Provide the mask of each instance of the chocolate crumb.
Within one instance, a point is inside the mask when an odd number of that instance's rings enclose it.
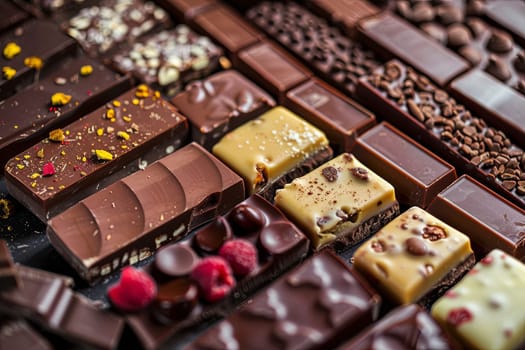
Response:
[[[329,182],[335,182],[338,178],[338,173],[337,169],[331,166],[325,167],[327,168],[322,169],[322,174],[326,179]]]

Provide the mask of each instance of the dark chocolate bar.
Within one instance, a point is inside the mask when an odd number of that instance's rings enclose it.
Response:
[[[217,141],[228,132],[265,112],[276,104],[273,98],[249,80],[234,70],[228,70],[214,74],[205,80],[193,82],[186,86],[185,90],[170,100],[179,111],[187,117],[190,123],[192,140],[210,150]]]
[[[3,101],[0,105],[0,114],[2,118],[0,132],[0,160],[1,172],[8,160],[14,156],[48,135],[51,130],[61,127],[86,114],[112,98],[117,96],[130,87],[129,79],[114,73],[100,63],[84,56],[80,56],[63,60],[57,69],[46,73],[40,80],[11,97]]]
[[[146,349],[154,349],[181,330],[194,326],[232,311],[241,301],[303,259],[308,252],[309,241],[280,211],[260,196],[253,195],[232,209],[229,213],[197,231],[191,240],[162,248],[157,254],[154,261],[147,268],[157,280],[159,293],[156,300],[145,311],[127,316],[127,322]],[[215,302],[206,302],[195,294],[185,292],[192,287],[176,289],[175,285],[189,284],[195,289],[197,283],[188,280],[192,265],[196,260],[211,256],[217,256],[224,243],[240,239],[247,241],[256,247],[258,262],[252,271],[244,276],[236,276],[236,284],[224,298]],[[185,258],[189,254],[193,259]],[[174,290],[182,290],[179,294]]]
[[[199,336],[186,350],[203,349],[275,349],[279,348],[324,349],[334,348],[341,340],[356,334],[376,319],[380,304],[380,296],[368,286],[357,273],[330,252],[326,250],[306,261],[300,266],[282,277],[245,304],[228,317]]]
[[[525,46],[525,5],[522,1],[516,0],[506,0],[504,1],[489,1],[484,8],[484,15],[493,22],[511,32],[522,46]]]
[[[159,0],[155,2],[157,2],[180,23],[188,23],[195,16],[202,11],[218,4],[218,0]]]
[[[52,130],[48,137],[8,161],[5,170],[5,182],[10,194],[37,216],[44,221],[64,210],[90,194],[103,188],[113,182],[140,169],[177,149],[186,142],[188,131],[187,119],[176,111],[173,106],[160,97],[159,92],[155,92],[143,84],[117,97],[111,102],[61,129]],[[52,167],[54,173],[48,171]]]
[[[362,162],[394,186],[396,190],[396,197],[401,204],[426,208],[432,199],[442,190],[456,179],[456,172],[454,167],[436,156],[389,124],[384,122],[359,137],[353,152]]]
[[[72,207],[48,221],[47,234],[53,246],[77,271],[81,277],[91,282],[112,272],[125,265],[137,263],[152,255],[161,246],[172,240],[179,240],[193,229],[230,209],[244,198],[244,188],[242,179],[199,145],[192,143],[150,165],[142,171],[133,174],[88,197]]]
[[[16,349],[39,350],[52,350],[53,348],[51,344],[47,340],[25,321],[20,319],[16,319],[2,318],[0,321],[0,349]]]
[[[525,211],[506,200],[467,175],[463,175],[439,194],[431,203],[428,208],[429,212],[461,231],[470,237],[477,256],[483,256],[491,250],[496,248],[504,251],[520,260],[525,260],[525,237],[523,229],[525,221]]]
[[[16,288],[19,283],[19,281],[14,263],[8,247],[5,241],[0,240],[0,291],[8,290],[14,288]]]
[[[419,31],[418,29],[405,22],[393,14],[387,13],[362,21],[359,26],[360,35],[364,43],[377,52],[377,54],[386,59],[397,58],[412,66],[439,85],[443,87],[454,78],[465,71],[469,68],[468,62]]]
[[[29,18],[29,14],[20,7],[10,1],[2,1],[0,4],[0,12],[3,18],[0,24],[0,32],[3,32],[9,28]]]
[[[327,136],[336,153],[346,152],[350,152],[354,145],[357,136],[373,126],[375,123],[375,116],[371,112],[322,81],[314,78],[288,92],[284,104],[288,108],[301,116],[306,120],[322,130]]]
[[[284,47],[292,52],[320,77],[346,93],[352,95],[358,78],[369,73],[379,64],[372,53],[344,35],[336,28],[328,25],[325,20],[314,15],[304,8],[292,2],[283,3],[271,2],[263,2],[249,11],[246,16],[260,27]]]
[[[3,100],[32,83],[38,81],[41,74],[54,67],[62,57],[72,55],[77,49],[75,42],[61,31],[54,23],[44,20],[35,19],[26,22],[0,36],[0,48],[3,52],[0,56],[0,66],[2,70],[0,78],[0,100]]]

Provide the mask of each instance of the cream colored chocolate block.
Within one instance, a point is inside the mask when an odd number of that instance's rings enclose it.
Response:
[[[276,107],[251,121],[246,123],[227,134],[213,147],[212,152],[245,179],[247,194],[254,194],[300,164],[312,155],[328,146],[328,141],[323,132],[308,123],[292,112],[283,107]]]
[[[354,157],[348,153],[344,153],[305,175],[285,185],[283,189],[277,191],[275,198],[275,204],[291,219],[309,235],[315,249],[319,249],[339,238],[338,236],[350,234],[363,223],[393,206],[398,210],[393,186],[367,168]]]
[[[416,302],[426,294],[452,270],[466,260],[473,253],[470,244],[470,238],[418,207],[412,207],[389,223],[356,250],[354,257],[354,267],[373,282],[375,286],[384,292],[392,300],[401,304],[406,304]]]
[[[451,289],[432,306],[431,314],[445,329],[462,342],[465,348],[485,350],[512,350],[525,341],[525,265],[502,251],[497,249],[492,251],[478,263],[474,267],[458,284]]]

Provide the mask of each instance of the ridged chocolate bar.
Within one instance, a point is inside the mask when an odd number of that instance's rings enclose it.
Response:
[[[227,211],[244,198],[244,188],[242,179],[199,145],[192,143],[150,165],[142,171],[133,174],[88,197],[69,209],[51,219],[48,223],[47,234],[53,246],[77,271],[81,277],[91,282],[112,272],[123,266],[141,261],[150,256],[161,246],[172,240],[179,240],[196,227]]]

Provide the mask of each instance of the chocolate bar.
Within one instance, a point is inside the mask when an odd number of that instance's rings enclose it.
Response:
[[[19,283],[19,281],[14,263],[8,247],[5,241],[0,240],[0,292],[4,290],[8,290],[16,287]]]
[[[178,21],[178,23],[186,23],[190,22],[192,18],[202,11],[218,4],[218,0],[158,0],[157,3],[161,5],[164,9]]]
[[[63,57],[72,55],[77,49],[74,41],[66,35],[62,33],[58,27],[53,23],[45,20],[39,20],[35,19],[26,22],[0,36],[0,48],[3,54],[0,57],[0,66],[2,70],[2,75],[0,78],[0,100],[3,100],[32,83],[38,81],[41,74],[54,67],[59,61]]]
[[[276,104],[273,98],[249,80],[235,70],[227,70],[213,75],[201,81],[192,82],[186,86],[185,90],[174,97],[170,100],[181,113],[187,117],[190,123],[192,140],[210,150],[214,144],[228,132],[265,112]]]
[[[525,248],[523,230],[523,224],[525,220],[525,210],[514,205],[468,176],[464,175],[436,196],[428,208],[429,212],[469,236],[478,255],[482,256],[486,254],[492,249],[498,248],[521,260],[525,259]]]
[[[5,170],[5,180],[9,193],[43,221],[55,215],[96,191],[121,178],[172,152],[186,142],[188,131],[188,124],[186,118],[178,113],[172,105],[162,99],[159,94],[142,84],[117,97],[111,102],[61,129],[52,130],[48,137],[8,161]]]
[[[15,4],[9,1],[2,1],[0,4],[0,12],[3,16],[3,19],[0,24],[0,32],[3,32],[9,28],[16,25],[21,22],[25,20],[29,17],[29,14],[21,8]]]
[[[525,46],[525,27],[523,21],[524,21],[525,5],[523,2],[516,0],[509,0],[505,1],[489,1],[484,8],[484,15],[493,22],[511,32],[519,43],[523,46]]]
[[[424,74],[440,86],[443,87],[454,78],[468,69],[469,65],[466,61],[413,27],[392,14],[386,13],[369,19],[363,20],[359,26],[359,33],[364,43],[377,52],[377,54],[386,59],[390,59],[396,57]]]
[[[284,3],[270,2],[263,2],[253,8],[247,13],[247,17],[260,27],[284,47],[291,51],[319,76],[349,95],[353,95],[356,83],[358,78],[369,73],[379,64],[371,52],[363,49],[361,45],[354,42],[341,33],[338,29],[328,25],[324,20],[314,15],[304,8],[291,2]]]
[[[181,331],[230,312],[241,302],[265,284],[272,280],[303,259],[308,252],[309,241],[279,210],[258,195],[253,195],[233,208],[227,215],[222,216],[197,231],[191,240],[162,248],[156,255],[154,262],[146,268],[157,280],[159,292],[155,301],[145,311],[126,315],[127,322],[146,349],[156,349],[170,337]],[[227,241],[231,243],[240,239],[255,245],[258,258],[257,264],[248,275],[236,276],[236,285],[222,299],[212,302],[207,302],[190,291],[196,288],[196,282],[189,280],[189,274],[198,260],[210,256],[219,256],[220,251]],[[183,286],[189,284],[187,288]]]
[[[383,122],[365,133],[358,138],[352,153],[372,170],[377,173],[394,186],[396,190],[396,197],[401,204],[426,208],[432,199],[442,190],[456,179],[456,172],[453,166],[442,160],[386,122]]]
[[[88,113],[105,102],[127,90],[130,86],[129,79],[114,73],[98,62],[84,56],[80,56],[63,60],[58,68],[47,73],[37,82],[4,101],[0,106],[0,113],[2,117],[2,128],[0,128],[0,158],[1,172],[9,159],[48,135],[50,131],[59,128]]]
[[[239,349],[272,349],[283,348],[320,349],[334,348],[341,340],[356,334],[376,319],[380,304],[380,297],[363,281],[361,277],[330,252],[326,250],[306,261],[300,266],[282,277],[222,321],[202,334],[186,348],[187,350],[206,349],[231,349],[234,344]]]
[[[291,110],[300,115],[306,120],[322,130],[327,136],[336,153],[347,152],[351,151],[355,143],[357,136],[373,126],[375,123],[375,115],[357,103],[320,80],[314,78],[293,89],[287,93],[284,105]]]
[[[218,68],[219,58],[222,54],[222,49],[213,44],[209,38],[198,35],[185,25],[179,25],[172,30],[162,31],[137,41],[130,47],[120,51],[112,57],[112,65],[121,72],[133,75],[136,79],[164,92],[167,96],[172,96],[181,89],[183,85],[192,80],[205,77]]]
[[[0,348],[5,349],[19,349],[42,350],[52,350],[53,348],[51,344],[40,334],[36,331],[26,322],[20,319],[15,319],[3,318],[0,321]]]
[[[83,278],[90,282],[105,276],[123,266],[141,261],[152,255],[158,248],[172,240],[179,240],[196,227],[227,211],[244,198],[244,189],[242,179],[200,146],[192,143],[150,165],[142,171],[130,175],[95,193],[48,221],[47,235],[53,246],[79,274]]]
[[[361,80],[357,90],[361,101],[365,106],[374,107],[374,111],[442,158],[456,167],[458,172],[467,173],[507,198],[521,206],[525,206],[525,187],[519,175],[523,172],[520,160],[524,151],[519,147],[500,130],[493,127],[458,103],[445,92],[429,82],[428,78],[417,73],[412,69],[395,60],[389,62],[379,69],[371,76]]]
[[[275,97],[276,97],[279,103],[283,103],[287,92],[293,88],[306,81],[312,74],[307,69],[281,49],[268,41],[264,41],[239,52],[236,68]]]

